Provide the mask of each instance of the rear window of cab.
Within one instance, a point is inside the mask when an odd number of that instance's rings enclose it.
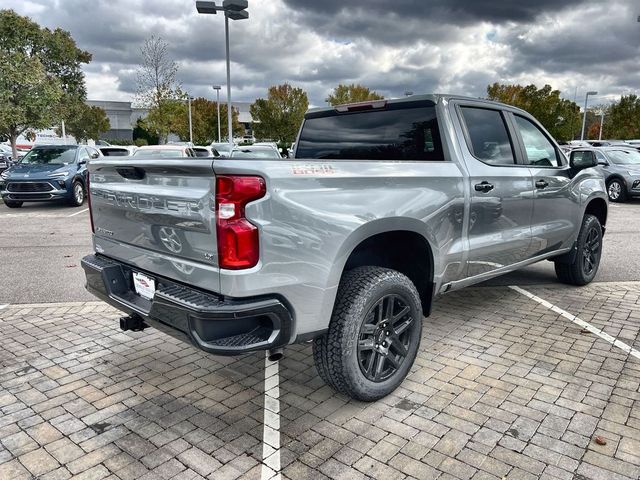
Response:
[[[407,160],[440,161],[444,160],[435,107],[432,102],[418,102],[410,104],[396,103],[387,104],[385,108],[356,111],[351,112],[325,111],[309,114],[305,119],[296,149],[296,158],[322,159],[385,160]]]

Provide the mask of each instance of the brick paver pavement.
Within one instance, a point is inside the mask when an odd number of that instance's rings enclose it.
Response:
[[[424,479],[640,479],[640,361],[509,288],[477,288],[449,294],[437,302],[433,315],[425,321],[421,349],[412,371],[399,390],[378,403],[364,404],[336,394],[322,383],[314,370],[309,345],[288,348],[280,365],[281,473],[287,479],[419,478]],[[262,456],[264,357],[261,353],[235,358],[213,357],[151,329],[141,333],[119,332],[118,313],[101,303],[16,305],[0,311],[0,479],[215,479],[260,478]],[[640,350],[640,283],[596,284],[578,289],[557,285],[527,288],[534,293]],[[594,436],[604,437],[606,445],[596,444]]]

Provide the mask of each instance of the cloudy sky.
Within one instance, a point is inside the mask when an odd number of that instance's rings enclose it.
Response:
[[[361,83],[389,97],[401,96],[407,90],[417,93],[438,92],[483,96],[490,82],[550,84],[572,100],[576,90],[579,103],[587,90],[599,90],[601,103],[629,93],[640,93],[640,1],[628,0],[249,0],[250,20],[231,22],[232,93],[234,100],[250,101],[265,96],[268,86],[286,82],[307,90],[311,103],[318,106],[337,83]],[[0,0],[0,8],[11,8],[49,27],[61,27],[71,32],[80,47],[93,53],[93,60],[85,69],[89,98],[103,100],[132,100],[135,92],[135,72],[138,67],[142,42],[153,33],[168,41],[172,57],[179,65],[179,78],[185,90],[194,96],[215,97],[211,84],[225,84],[223,16],[197,15],[194,0]]]

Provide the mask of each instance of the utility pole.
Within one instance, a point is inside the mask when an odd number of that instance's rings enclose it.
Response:
[[[191,146],[193,146],[193,136],[192,121],[192,117],[191,102],[192,98],[190,95],[188,98],[188,110],[189,130],[189,135]]]
[[[218,130],[217,134],[217,142],[221,144],[221,135],[220,114],[220,94],[221,86],[219,85],[214,85],[213,88],[216,92],[217,116],[217,126]]]
[[[605,114],[603,110],[601,113],[601,119],[599,133],[599,138],[597,139],[601,140],[602,139],[602,135],[604,118]]]

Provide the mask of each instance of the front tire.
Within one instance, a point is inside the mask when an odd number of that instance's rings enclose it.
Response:
[[[362,401],[375,401],[394,391],[402,382],[408,373],[415,359],[420,341],[422,325],[422,309],[418,293],[413,283],[404,275],[394,270],[377,267],[359,267],[346,273],[341,280],[328,332],[314,341],[313,351],[316,367],[322,379],[337,391]]]
[[[616,178],[610,181],[607,186],[607,191],[609,199],[613,202],[623,202],[627,200],[627,195],[626,186],[622,180]]]
[[[4,199],[4,201],[5,205],[9,208],[18,208],[22,207],[23,203],[22,201],[17,201]]]
[[[72,197],[69,202],[71,206],[78,207],[83,205],[85,198],[85,192],[84,185],[79,181],[75,181],[72,186]]]
[[[582,286],[591,282],[595,277],[598,270],[602,252],[602,229],[598,219],[593,215],[588,214],[584,216],[577,242],[577,251],[573,263],[570,264],[555,262],[555,269],[557,277],[561,282],[578,286]]]

